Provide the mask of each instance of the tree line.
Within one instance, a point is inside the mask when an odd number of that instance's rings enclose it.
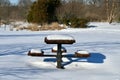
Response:
[[[70,22],[74,22],[74,21],[79,23],[79,19],[84,19],[82,18],[89,19],[91,21],[108,21],[110,23],[114,21],[120,21],[120,1],[118,0],[18,0],[18,3],[16,4],[11,4],[9,0],[0,0],[0,20],[3,20],[7,22],[9,21],[22,20],[30,22],[42,24],[44,23],[48,23],[56,21],[60,23],[63,23],[70,24]]]
[[[64,1],[64,2],[57,10],[57,14],[60,19],[64,17],[65,19],[66,17],[69,18],[77,16],[75,17],[80,18],[86,18],[90,20],[91,21],[106,21],[110,23],[112,23],[114,21],[120,21],[120,0],[69,0],[69,2],[65,2],[65,0]]]
[[[0,0],[0,20],[6,23],[10,22],[8,21],[22,20],[26,20],[27,13],[30,6],[32,5],[33,1],[34,0],[18,0],[18,3],[14,4],[9,1],[11,0]]]

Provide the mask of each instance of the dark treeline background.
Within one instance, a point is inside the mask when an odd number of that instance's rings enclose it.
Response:
[[[26,20],[27,13],[30,6],[32,5],[33,1],[34,0],[18,0],[18,3],[14,4],[9,2],[11,1],[9,0],[0,0],[0,18],[1,20],[6,22],[9,21],[22,20]]]
[[[115,20],[116,21],[120,21],[120,0],[61,0],[61,5],[58,7],[57,8],[55,12],[56,12],[55,15],[60,19],[64,17],[70,18],[71,16],[75,16],[79,18],[86,17],[84,18],[88,18],[92,21],[107,21],[111,23],[111,22]],[[27,16],[30,9],[32,5],[36,0],[18,0],[18,2],[19,3],[15,4],[10,3],[10,0],[0,0],[0,20],[3,21],[7,22],[12,21],[16,21],[17,19],[17,21],[21,20],[23,21],[27,21]]]

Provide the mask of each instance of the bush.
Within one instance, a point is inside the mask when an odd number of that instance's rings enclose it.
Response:
[[[62,27],[58,24],[60,23],[54,22],[50,24],[48,24],[42,25],[40,28],[40,30],[58,30],[65,29],[65,27]]]
[[[64,25],[65,24],[74,28],[87,28],[87,25],[89,21],[89,19],[85,18],[79,18],[72,16],[74,17],[69,18],[65,18],[61,19],[61,21]]]
[[[40,29],[37,24],[31,24],[33,25],[29,25],[27,28],[23,28],[25,29],[33,31],[39,31]]]
[[[120,18],[119,16],[118,22],[120,23]]]

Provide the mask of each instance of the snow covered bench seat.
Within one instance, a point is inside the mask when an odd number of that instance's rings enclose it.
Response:
[[[56,53],[58,48],[58,46],[54,46],[52,49],[52,52]],[[62,46],[61,49],[62,53],[66,53],[67,52],[66,48]]]
[[[90,57],[90,53],[87,51],[81,50],[77,50],[79,51],[75,52],[75,57]]]
[[[28,56],[43,56],[44,54],[45,53],[41,50],[37,49],[32,49],[28,52]]]

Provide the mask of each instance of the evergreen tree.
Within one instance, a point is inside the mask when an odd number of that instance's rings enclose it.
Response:
[[[29,22],[40,23],[40,24],[53,22],[54,21],[56,20],[55,13],[56,7],[58,7],[60,3],[60,0],[37,0],[36,3],[35,1],[31,7],[30,11],[28,13],[27,19]]]
[[[48,0],[47,12],[48,14],[48,21],[50,22],[57,21],[57,18],[55,12],[56,12],[56,8],[60,5],[60,0]]]

